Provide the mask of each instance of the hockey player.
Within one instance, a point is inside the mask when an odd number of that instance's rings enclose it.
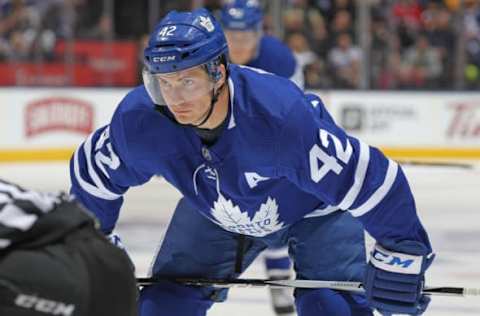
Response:
[[[132,266],[125,252],[112,245],[96,228],[94,218],[77,204],[66,196],[40,193],[23,189],[16,185],[0,180],[0,316],[31,316],[50,315],[73,316],[103,316],[108,315],[131,316],[137,315],[136,306],[137,291]]]
[[[225,300],[226,291],[208,287],[194,287],[167,281],[171,277],[235,278],[267,247],[288,244],[298,279],[364,281],[366,296],[327,289],[296,289],[295,298],[298,316],[371,316],[374,307],[386,315],[393,313],[420,315],[430,302],[421,292],[425,271],[433,260],[429,239],[419,220],[411,191],[401,168],[378,150],[348,135],[331,121],[320,99],[313,95],[305,94],[290,80],[254,69],[227,63],[227,43],[219,23],[204,8],[190,12],[171,12],[155,27],[145,51],[144,85],[134,89],[121,101],[110,123],[94,132],[76,151],[71,161],[72,193],[100,219],[103,231],[108,234],[114,229],[127,188],[145,183],[154,175],[161,175],[185,196],[176,208],[153,266],[153,275],[159,282],[145,288],[140,292],[139,311],[141,316],[167,315],[204,316],[214,302]],[[363,227],[377,240],[368,265],[365,257]]]
[[[257,0],[233,0],[225,4],[222,9],[220,21],[224,30],[228,44],[230,61],[234,63],[258,68],[277,75],[289,78],[303,88],[303,74],[291,50],[275,37],[263,35],[263,12]],[[263,253],[268,279],[291,279],[291,265],[286,245],[281,247],[268,249]],[[273,308],[277,315],[290,315],[294,313],[294,301],[290,289],[284,288],[270,288],[270,295]]]
[[[226,2],[221,11],[220,21],[224,30],[229,48],[229,58],[232,63],[258,68],[286,78],[290,78],[302,89],[304,84],[303,71],[290,48],[275,37],[263,34],[263,13],[258,0],[233,0]]]

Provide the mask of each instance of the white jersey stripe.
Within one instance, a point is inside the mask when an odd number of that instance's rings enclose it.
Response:
[[[349,210],[354,217],[358,217],[364,215],[378,205],[378,204],[387,194],[391,188],[396,178],[398,171],[398,164],[388,158],[388,163],[389,161],[387,172],[383,184],[372,194],[368,200],[356,209]]]
[[[344,198],[337,207],[343,210],[348,210],[352,205],[355,201],[359,194],[363,185],[369,163],[370,155],[370,149],[368,145],[363,142],[359,140],[360,146],[359,158],[356,169],[355,174],[354,182],[352,186],[347,193]]]
[[[112,200],[120,197],[122,196],[113,192],[112,192],[106,188],[97,173],[93,167],[92,163],[92,159],[91,152],[92,145],[91,141],[92,141],[93,134],[91,134],[87,139],[84,144],[84,152],[87,163],[88,171],[89,175],[94,182],[95,186],[101,191],[105,193],[107,195],[112,197]]]
[[[304,216],[304,218],[309,218],[314,217],[325,216],[337,211],[341,210],[338,207],[329,205],[329,206],[326,207],[322,209],[317,209],[312,212],[311,212]]]
[[[101,190],[95,186],[86,181],[81,177],[79,163],[79,159],[78,157],[80,148],[75,151],[74,156],[74,171],[75,177],[79,184],[82,189],[88,193],[96,197],[107,200],[114,200],[120,197],[119,195],[115,194],[116,195],[108,194],[112,192],[105,192]],[[85,158],[88,160],[89,156]]]
[[[0,210],[0,224],[8,227],[15,228],[20,230],[25,231],[31,228],[35,222],[37,220],[38,216],[34,214],[26,214],[23,210],[12,204],[8,204]]]

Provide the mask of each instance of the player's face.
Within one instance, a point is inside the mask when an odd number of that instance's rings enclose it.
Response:
[[[252,60],[256,51],[260,35],[258,31],[246,31],[230,30],[226,30],[225,33],[229,48],[229,52],[230,58],[233,63],[240,64],[246,64]]]
[[[203,67],[200,66],[185,70],[168,74],[162,74],[156,75],[156,79],[159,85],[162,96],[170,110],[180,124],[191,124],[196,125],[202,121],[209,111],[212,94],[215,85],[210,79],[207,73]]]

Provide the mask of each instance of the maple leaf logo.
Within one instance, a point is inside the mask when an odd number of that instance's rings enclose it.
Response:
[[[284,227],[284,223],[279,222],[278,205],[275,199],[268,197],[266,202],[262,204],[260,208],[254,215],[253,219],[250,219],[247,212],[242,212],[241,209],[230,200],[219,194],[219,198],[214,203],[213,208],[211,208],[212,215],[217,223],[228,231],[258,237],[262,237],[279,230]]]
[[[199,16],[200,22],[198,23],[208,31],[208,32],[212,32],[215,28],[210,17]]]

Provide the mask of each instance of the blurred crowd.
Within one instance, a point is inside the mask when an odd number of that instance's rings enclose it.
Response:
[[[77,38],[102,39],[114,37],[112,18],[106,15],[102,15],[102,1],[74,0],[0,0],[0,61],[18,61],[53,60],[59,57],[54,55],[54,46],[57,41]]]
[[[460,80],[464,89],[480,89],[480,0],[364,0],[370,4],[367,24],[361,24],[358,0],[275,0],[281,2],[282,8],[281,25],[283,30],[282,38],[295,53],[304,70],[306,89],[357,89],[366,87],[372,89],[456,89],[455,83]],[[0,62],[26,62],[62,60],[66,57],[55,53],[56,42],[83,39],[103,41],[122,40],[136,41],[140,51],[150,29],[152,0],[133,1],[118,0],[0,0]],[[190,1],[157,1],[158,18],[170,9],[189,9],[193,6],[203,5],[215,12],[222,5],[220,0]],[[263,28],[266,33],[273,33],[275,18],[268,14],[273,1],[264,1],[266,14]]]
[[[380,0],[371,0],[369,36],[368,41],[368,54],[361,48],[359,40],[365,30],[359,27],[357,7],[352,0],[291,0],[284,14],[285,40],[288,44],[300,57],[305,66],[306,86],[310,88],[343,88],[354,89],[359,88],[362,71],[361,65],[362,59],[367,61],[369,87],[375,89],[453,89],[455,80],[462,79],[465,83],[465,88],[475,89],[479,87],[480,45],[480,6],[478,0],[464,0],[461,7],[461,1],[437,0],[400,0],[396,1]],[[460,71],[461,79],[455,71]]]

